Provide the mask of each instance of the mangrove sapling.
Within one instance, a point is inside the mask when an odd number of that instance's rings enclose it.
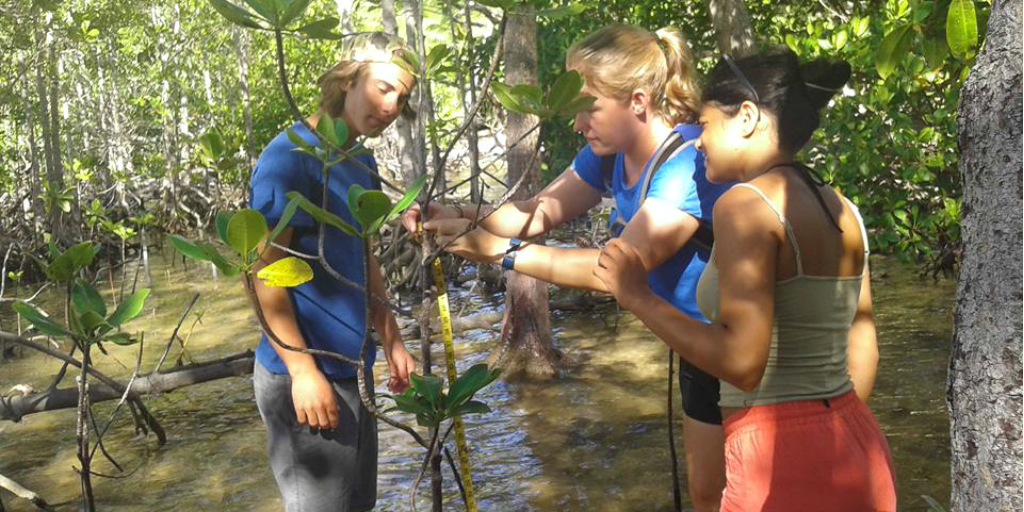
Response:
[[[77,377],[78,397],[76,432],[80,475],[84,508],[90,512],[96,509],[91,480],[92,472],[90,468],[95,449],[90,449],[92,435],[88,426],[93,425],[97,437],[96,444],[116,467],[121,468],[102,446],[102,432],[96,426],[90,405],[88,376],[93,373],[91,366],[92,347],[96,347],[104,353],[103,342],[129,346],[138,342],[135,337],[120,331],[120,327],[140,313],[149,294],[149,289],[139,290],[124,300],[108,315],[106,303],[95,288],[87,281],[78,277],[83,269],[91,264],[100,249],[91,242],[83,242],[61,252],[51,245],[52,261],[42,267],[47,279],[62,287],[65,293],[65,324],[58,323],[34,306],[24,301],[15,302],[13,309],[41,333],[49,336],[69,339],[72,343],[72,353],[76,349],[82,353],[81,361],[76,361],[69,355],[65,361],[81,368]],[[130,386],[122,388],[115,382],[103,380],[106,385],[120,388],[126,399],[129,395]],[[162,429],[155,428],[162,445],[165,440]],[[146,411],[146,420],[154,426],[158,425]],[[136,405],[142,412],[146,409],[136,398]]]

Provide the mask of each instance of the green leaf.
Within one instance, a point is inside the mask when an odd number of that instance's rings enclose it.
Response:
[[[150,289],[140,289],[124,300],[107,319],[107,323],[115,327],[117,327],[129,321],[137,316],[142,310],[146,300],[150,293]]]
[[[87,311],[91,311],[95,312],[99,315],[105,317],[107,313],[106,304],[96,289],[86,281],[79,279],[76,282],[72,290],[72,305],[78,312],[83,313]]]
[[[279,15],[274,0],[245,0],[245,3],[250,7],[258,14],[266,20],[270,22],[272,26],[280,28],[279,24]]]
[[[512,87],[511,92],[513,95],[517,96],[521,103],[525,105],[539,107],[543,104],[544,98],[543,90],[539,86],[530,84],[519,84]]]
[[[593,105],[597,98],[592,96],[582,96],[574,99],[562,109],[558,113],[559,116],[567,117],[571,117],[582,111],[589,109]]]
[[[79,321],[86,334],[90,336],[97,328],[106,323],[104,317],[94,311],[86,311],[79,316]]]
[[[22,301],[17,301],[12,306],[15,311],[23,318],[34,326],[39,332],[52,336],[72,336],[72,333],[62,326],[52,321],[48,318],[39,310],[27,303]]]
[[[290,127],[286,129],[287,136],[290,141],[299,148],[306,149],[312,149],[313,147],[304,139],[293,130]]]
[[[111,335],[104,338],[103,341],[108,341],[121,346],[126,346],[131,345],[137,343],[137,340],[132,337],[127,333],[120,332]]]
[[[946,22],[946,35],[948,45],[952,54],[959,59],[966,60],[972,57],[978,44],[978,31],[977,16],[973,0],[953,0],[949,6]]]
[[[73,246],[66,251],[55,258],[47,267],[45,272],[51,280],[59,282],[67,282],[74,278],[78,271],[92,263],[93,259],[100,248],[91,242],[83,242]]]
[[[278,260],[263,268],[256,275],[265,285],[273,287],[292,287],[297,286],[309,281],[313,278],[313,271],[307,262],[294,256],[290,256]]]
[[[339,19],[335,17],[329,17],[304,25],[296,30],[314,39],[325,39],[334,40],[339,39],[343,36],[333,31],[339,26]]]
[[[227,231],[228,225],[231,218],[232,214],[226,211],[219,211],[215,217],[216,230],[219,238],[223,243],[228,244]]]
[[[235,213],[231,218],[227,227],[227,244],[238,252],[244,262],[248,262],[248,254],[257,247],[267,234],[268,230],[266,221],[261,213],[253,209],[244,209]]]
[[[286,27],[293,21],[299,17],[305,12],[309,5],[311,0],[292,0],[281,16],[281,26]]]
[[[384,222],[389,222],[402,214],[405,210],[411,206],[426,184],[427,176],[423,175],[416,179],[412,185],[402,198],[397,202],[388,215]]]
[[[212,244],[205,242],[198,242],[197,245],[204,255],[206,261],[213,263],[226,277],[231,277],[239,274],[241,270],[238,266],[228,262]]]
[[[223,157],[225,150],[225,145],[223,140],[219,133],[215,130],[211,130],[201,136],[199,140],[201,148],[208,159],[213,160],[218,160]]]
[[[517,113],[528,113],[525,107],[520,102],[518,98],[511,93],[512,89],[510,86],[497,82],[492,82],[490,87],[496,100],[506,109]]]
[[[571,4],[566,6],[555,8],[539,10],[536,16],[545,17],[551,20],[559,20],[568,16],[574,16],[584,12],[587,8],[587,6],[583,4]]]
[[[386,217],[392,209],[391,201],[383,192],[376,190],[367,190],[358,185],[351,185],[348,191],[348,207],[352,214],[359,222],[363,229],[364,234],[371,234],[370,229],[380,220]]]
[[[415,374],[410,374],[409,377],[412,388],[428,402],[432,406],[432,410],[440,408],[442,394],[441,390],[443,383],[440,377],[436,375],[426,375],[422,376]]]
[[[446,45],[440,44],[433,47],[426,58],[426,67],[429,72],[434,70],[450,55],[451,49]]]
[[[411,387],[403,393],[392,397],[395,402],[398,409],[411,414],[433,416],[434,412],[433,410],[423,397],[416,395]]]
[[[225,0],[210,0],[211,4],[216,11],[229,21],[237,25],[249,28],[259,29],[262,28],[253,18],[252,14],[246,10],[235,5]]]
[[[486,364],[478,364],[473,366],[460,376],[455,382],[450,385],[448,397],[445,404],[445,409],[450,412],[456,410],[464,403],[470,399],[475,393],[495,380],[500,373],[497,371],[491,371]]]
[[[948,54],[948,48],[946,42],[936,37],[926,38],[922,41],[922,52],[930,69],[935,70],[941,68]]]
[[[416,414],[417,425],[421,427],[428,428],[436,428],[440,423],[440,419],[436,418],[436,416],[432,414]]]
[[[863,36],[867,31],[869,27],[870,17],[855,17],[852,23],[853,30],[853,34],[857,37]]]
[[[336,129],[337,126],[333,119],[329,114],[324,113],[320,118],[316,126],[316,130],[318,134],[326,143],[324,146],[340,146],[339,138]]]
[[[491,408],[485,403],[478,401],[470,400],[460,406],[450,413],[450,416],[454,417],[466,414],[488,413],[491,412]]]
[[[337,145],[342,146],[348,142],[350,133],[349,128],[346,123],[343,119],[334,119],[334,126],[335,124],[334,130],[338,142]]]
[[[567,71],[559,76],[549,91],[546,100],[546,105],[551,109],[557,112],[577,97],[584,84],[583,76],[575,71]]]
[[[929,495],[921,495],[922,499],[928,504],[928,512],[946,512],[945,508],[937,501]]]
[[[875,60],[876,70],[883,79],[888,77],[902,61],[908,52],[913,41],[913,31],[911,25],[904,25],[895,29],[886,35],[875,55]]]
[[[177,235],[167,235],[173,247],[186,256],[190,258],[202,261],[209,261],[209,258],[201,248],[189,241]],[[225,239],[226,237],[226,225],[225,227]]]
[[[357,237],[361,237],[361,233],[355,228],[336,215],[327,211],[312,203],[299,193],[295,191],[291,191],[285,195],[291,200],[297,201],[298,207],[305,211],[318,222],[324,223],[332,226],[347,234]]]
[[[294,199],[290,199],[283,211],[280,219],[270,234],[267,238],[267,245],[276,240],[281,233],[288,225],[290,221],[296,212],[299,204],[298,200]]]

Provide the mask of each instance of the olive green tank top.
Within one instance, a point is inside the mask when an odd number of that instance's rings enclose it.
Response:
[[[867,266],[868,241],[862,219],[857,208],[848,201],[858,221],[865,249],[864,270],[860,276],[810,276],[803,273],[800,250],[791,225],[777,207],[755,186],[743,183],[735,186],[748,188],[756,192],[777,215],[794,250],[797,276],[775,283],[775,309],[773,330],[766,370],[759,386],[751,392],[745,392],[725,382],[721,382],[720,407],[737,408],[801,400],[831,398],[852,390],[852,385],[847,368],[847,338],[857,307],[863,276]],[[697,285],[696,296],[699,309],[709,319],[716,322],[719,308],[719,283],[713,248],[712,254]]]

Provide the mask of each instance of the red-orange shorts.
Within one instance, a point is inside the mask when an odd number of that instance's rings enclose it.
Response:
[[[724,421],[727,483],[720,512],[888,512],[896,510],[895,475],[888,444],[871,412],[852,391],[831,399],[800,401],[752,407],[732,415]]]

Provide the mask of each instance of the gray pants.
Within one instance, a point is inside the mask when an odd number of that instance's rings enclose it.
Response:
[[[377,432],[375,419],[362,405],[359,399],[356,378],[332,383],[338,403],[339,425],[330,431],[298,425],[292,399],[290,376],[272,374],[257,362],[254,369],[254,384],[256,401],[268,434],[268,453],[271,466],[287,512],[359,512],[373,509],[376,500],[377,454]],[[367,384],[374,382],[370,376]]]

